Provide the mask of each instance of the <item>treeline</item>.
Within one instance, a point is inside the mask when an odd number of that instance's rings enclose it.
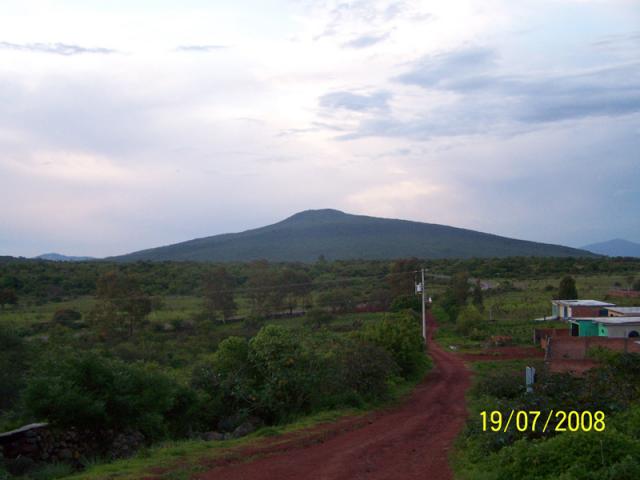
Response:
[[[350,284],[358,294],[365,294],[379,288],[385,289],[387,284],[386,276],[393,273],[395,261],[318,261],[310,264],[296,263],[270,263],[263,261],[221,264],[186,262],[142,262],[119,264],[101,261],[83,262],[58,262],[0,257],[0,290],[14,292],[18,297],[44,302],[95,294],[98,280],[105,273],[115,270],[136,277],[147,295],[202,295],[207,278],[216,267],[223,266],[233,279],[233,285],[239,289],[253,289],[273,283],[284,283],[276,278],[294,273],[304,276],[299,280],[288,278],[287,283],[311,283],[314,291],[330,290],[332,286],[341,287],[339,279],[352,279]],[[640,258],[573,258],[513,257],[490,259],[458,259],[426,260],[412,259],[412,264],[429,269],[431,274],[452,275],[459,272],[466,272],[474,278],[539,278],[564,275],[613,274],[624,274],[635,273],[640,270]],[[262,270],[263,278],[252,283],[250,279],[256,276],[256,270]],[[358,278],[362,280],[360,285],[352,280]],[[429,281],[439,282],[437,278]]]

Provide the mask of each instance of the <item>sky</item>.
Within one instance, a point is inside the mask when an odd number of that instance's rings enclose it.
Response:
[[[409,0],[245,0],[241,1],[167,0],[3,0],[0,10],[0,255],[32,256],[47,252],[101,257],[270,224],[305,209],[334,208],[353,213],[451,225],[522,239],[577,246],[619,237],[640,243],[640,4],[634,0],[463,0],[431,1]]]

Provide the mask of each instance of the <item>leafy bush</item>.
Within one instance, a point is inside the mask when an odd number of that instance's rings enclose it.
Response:
[[[73,426],[98,430],[108,428],[117,430],[138,429],[149,438],[163,437],[167,431],[165,415],[174,408],[180,388],[172,379],[153,368],[139,364],[127,364],[119,360],[111,359],[92,353],[66,354],[66,355],[45,361],[35,369],[36,373],[29,379],[25,394],[27,408],[32,415],[63,427]]]
[[[401,312],[408,309],[417,312],[421,312],[422,306],[422,302],[420,297],[416,295],[402,295],[394,298],[389,309],[393,312]]]
[[[416,315],[406,314],[385,317],[381,322],[369,325],[362,331],[362,338],[375,344],[387,350],[392,356],[400,369],[400,374],[407,379],[414,379],[424,374],[428,365],[428,360],[425,354],[420,322]]]
[[[283,327],[270,325],[263,328],[249,343],[249,359],[259,379],[260,384],[257,391],[258,401],[265,419],[283,419],[291,412],[300,412],[308,409],[314,388],[314,384],[317,373],[311,360],[312,352],[305,351],[300,343],[289,330]]]

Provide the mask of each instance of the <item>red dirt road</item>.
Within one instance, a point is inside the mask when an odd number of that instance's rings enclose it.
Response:
[[[339,422],[312,442],[294,440],[283,446],[239,452],[237,457],[221,462],[195,477],[202,480],[355,480],[359,479],[428,480],[445,480],[453,478],[448,462],[448,455],[455,438],[462,427],[467,415],[464,395],[470,384],[470,374],[461,359],[441,349],[432,339],[434,324],[431,318],[428,339],[430,353],[434,361],[434,368],[427,377],[401,405],[373,415]],[[253,455],[259,455],[254,461],[242,461]]]

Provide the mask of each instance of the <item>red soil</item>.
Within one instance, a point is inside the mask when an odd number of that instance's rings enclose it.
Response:
[[[232,456],[208,465],[209,470],[194,477],[203,480],[268,480],[360,479],[445,480],[453,478],[448,462],[448,455],[454,440],[464,423],[467,414],[464,395],[470,384],[470,374],[461,358],[440,348],[432,339],[436,327],[431,317],[428,334],[429,349],[435,365],[427,377],[400,406],[363,417],[349,418],[327,426],[323,426],[301,435],[293,434],[284,442],[273,439],[256,447],[240,449]]]

